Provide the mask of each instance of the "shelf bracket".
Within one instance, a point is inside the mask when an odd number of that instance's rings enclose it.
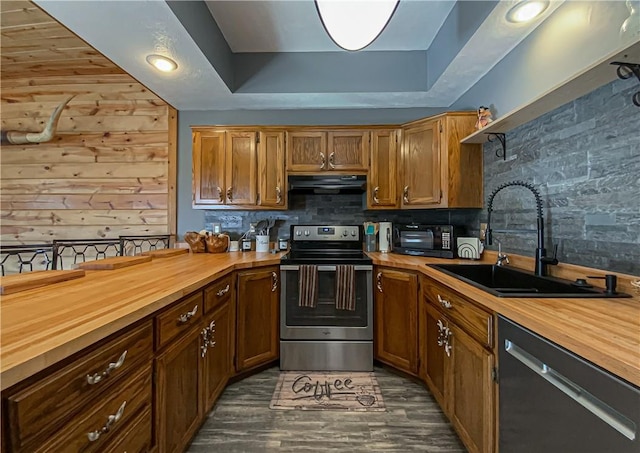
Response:
[[[506,133],[502,133],[484,132],[488,137],[488,142],[493,142],[497,138],[502,145],[502,149],[496,149],[496,157],[502,157],[506,161]]]
[[[619,79],[630,79],[634,74],[640,83],[640,64],[636,63],[632,63],[622,62],[615,61],[610,63],[617,66],[616,72]],[[632,101],[636,106],[640,107],[640,91],[637,92],[632,95]]]

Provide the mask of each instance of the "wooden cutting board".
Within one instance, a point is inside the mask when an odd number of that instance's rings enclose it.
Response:
[[[188,253],[190,249],[182,248],[175,248],[171,249],[163,249],[147,251],[140,254],[146,256],[151,256],[154,258],[165,258]]]
[[[119,257],[114,257],[77,264],[77,268],[88,270],[111,270],[118,269],[135,265],[151,261],[152,257],[150,256],[117,256]]]
[[[84,270],[77,269],[75,270],[58,270],[36,271],[0,277],[0,295],[6,295],[11,294],[59,282],[82,277],[86,274]]]

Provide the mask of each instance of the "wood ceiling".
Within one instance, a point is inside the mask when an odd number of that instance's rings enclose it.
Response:
[[[2,80],[17,78],[81,75],[98,75],[121,74],[125,72],[73,33],[52,18],[33,3],[26,0],[1,0],[0,5],[0,76]]]

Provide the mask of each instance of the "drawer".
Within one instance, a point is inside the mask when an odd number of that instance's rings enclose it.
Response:
[[[67,423],[54,437],[30,450],[36,453],[54,451],[58,453],[96,452],[104,452],[107,445],[119,438],[122,432],[127,430],[137,413],[146,408],[151,407],[152,399],[152,369],[150,364],[141,369],[128,379],[124,380],[111,391],[93,401]]]
[[[131,332],[118,336],[100,347],[82,356],[63,368],[15,394],[7,398],[12,443],[15,449],[19,449],[28,442],[38,438],[42,439],[56,430],[67,419],[75,414],[89,401],[96,400],[101,392],[123,378],[145,361],[150,363],[153,356],[153,335],[152,322],[148,321]]]
[[[120,430],[117,439],[111,445],[105,448],[105,452],[122,453],[140,453],[150,451],[153,442],[152,435],[152,415],[150,407],[147,407],[138,415],[125,427]]]
[[[216,309],[219,306],[230,298],[233,291],[233,283],[232,276],[230,273],[229,275],[218,280],[207,287],[204,292],[204,297],[205,313],[209,313]]]
[[[441,312],[475,339],[491,349],[493,345],[493,316],[453,290],[432,280],[425,278],[423,287],[424,297]]]
[[[180,301],[164,312],[156,317],[157,349],[161,348],[176,337],[186,332],[194,325],[199,323],[203,315],[203,292],[199,291]]]

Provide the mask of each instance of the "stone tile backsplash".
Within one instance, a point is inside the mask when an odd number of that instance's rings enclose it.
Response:
[[[487,197],[500,184],[517,179],[532,182],[540,191],[545,201],[544,217],[547,249],[551,251],[554,244],[558,244],[558,257],[561,262],[570,263],[636,275],[640,274],[640,108],[632,104],[631,95],[638,90],[637,80],[617,80],[507,133],[507,161],[496,157],[497,143],[489,143],[484,146],[484,189]],[[526,189],[508,188],[499,193],[494,200],[493,227],[503,229],[535,229],[535,205],[533,196]],[[533,257],[536,244],[535,233],[497,233],[496,237],[501,240],[505,250]],[[486,209],[478,215],[483,222],[486,218]]]

